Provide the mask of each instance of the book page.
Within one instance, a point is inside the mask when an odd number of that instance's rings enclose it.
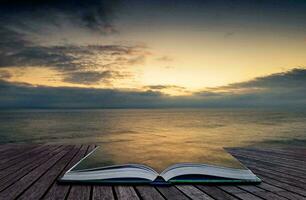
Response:
[[[143,147],[138,149],[134,149],[133,147],[128,148],[124,148],[124,146],[117,145],[109,146],[102,146],[96,150],[90,155],[77,165],[73,170],[84,170],[115,166],[120,168],[120,165],[137,164],[143,165],[142,167],[148,170],[153,169],[157,172],[160,173],[167,168],[173,165],[183,163],[192,163],[205,164],[226,167],[240,169],[244,169],[244,166],[223,149],[219,148],[212,149],[199,146],[192,146],[187,144],[181,147],[170,148],[171,146],[159,144],[161,145],[149,148],[147,147]]]

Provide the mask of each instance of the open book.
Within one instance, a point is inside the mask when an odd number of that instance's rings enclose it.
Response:
[[[224,151],[223,152],[226,158],[224,162],[216,161],[216,164],[212,164],[214,159],[210,159],[208,165],[203,159],[203,163],[180,162],[169,166],[164,166],[164,170],[161,165],[153,167],[145,164],[145,161],[133,164],[119,163],[115,163],[105,159],[105,154],[102,148],[96,148],[84,158],[64,174],[60,181],[65,182],[77,182],[100,183],[136,183],[141,184],[148,183],[153,184],[176,183],[252,183],[259,183],[261,180],[254,174],[250,170],[246,168],[237,160]],[[160,160],[156,160],[156,162],[162,163]]]

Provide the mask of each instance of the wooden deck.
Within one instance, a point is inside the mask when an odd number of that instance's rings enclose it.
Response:
[[[150,200],[171,199],[197,199],[220,200],[249,199],[253,200],[262,199],[292,199],[297,200],[302,199],[306,199],[306,149],[270,149],[242,148],[228,149],[228,151],[256,173],[264,182],[259,185],[240,185],[234,186],[218,185],[214,186],[202,185],[179,185],[167,187],[163,186],[154,187],[150,186],[113,186],[85,185],[61,185],[57,184],[56,179],[60,176],[75,163],[95,147],[92,145],[21,145],[10,144],[6,145],[0,145],[0,199],[6,200],[15,199],[60,199],[87,200],[91,199],[95,200],[100,199],[146,199]]]

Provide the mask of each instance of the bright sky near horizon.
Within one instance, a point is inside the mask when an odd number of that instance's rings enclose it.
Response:
[[[1,25],[0,36],[6,40],[0,43],[0,78],[9,82],[18,82],[44,86],[66,86],[95,88],[130,89],[144,91],[149,89],[172,95],[184,95],[199,91],[207,88],[218,87],[234,83],[247,81],[255,78],[306,66],[306,1],[277,1],[273,0],[261,1],[256,0],[244,1],[240,0],[226,1],[170,1],[166,3],[162,1],[116,1],[116,3],[107,3],[96,0],[91,0],[84,4],[78,0],[73,4],[69,1],[51,1],[39,2],[34,0],[30,6],[17,0],[3,2],[0,9],[0,21]],[[42,11],[49,14],[39,17]]]

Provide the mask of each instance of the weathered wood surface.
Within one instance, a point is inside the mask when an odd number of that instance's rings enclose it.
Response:
[[[286,200],[306,200],[306,149],[288,148],[277,149],[259,148],[232,148],[227,150],[260,177],[264,181],[259,185],[195,185],[174,185],[169,187],[161,186],[119,186],[85,185],[76,185],[58,184],[57,180],[67,170],[94,148],[94,145],[27,145],[5,144],[0,146],[0,199],[6,200],[15,199],[24,199],[28,200],[35,199],[64,199],[96,200],[100,199],[109,200],[115,199],[122,200],[134,199],[155,200],[171,199],[178,200],[198,199],[207,200],[249,200],[273,199]]]

